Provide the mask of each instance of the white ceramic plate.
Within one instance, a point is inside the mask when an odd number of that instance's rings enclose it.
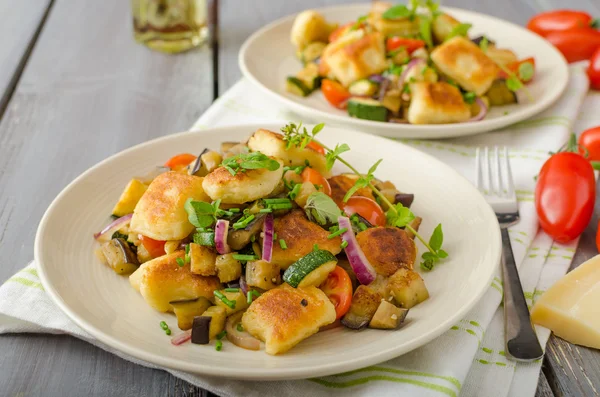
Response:
[[[377,172],[378,177],[391,180],[404,191],[415,193],[414,211],[424,218],[422,233],[428,237],[439,221],[443,224],[446,249],[451,257],[432,272],[423,275],[432,298],[410,311],[406,324],[398,331],[365,330],[358,332],[339,328],[320,333],[304,341],[287,353],[276,357],[239,348],[226,341],[221,352],[215,351],[214,343],[204,346],[188,344],[176,347],[159,327],[159,321],[165,320],[175,333],[179,332],[174,315],[160,313],[151,308],[129,284],[127,277],[119,276],[98,261],[93,252],[95,247],[92,234],[109,222],[110,211],[130,177],[144,174],[176,153],[187,152],[198,153],[206,147],[218,149],[221,141],[245,140],[259,125],[248,125],[177,134],[145,143],[115,155],[88,170],[62,191],[48,209],[39,226],[35,244],[35,255],[44,287],[56,303],[73,321],[102,342],[135,357],[158,365],[190,372],[233,378],[270,380],[314,377],[351,370],[393,358],[425,344],[453,326],[477,301],[488,288],[500,254],[500,237],[496,218],[482,197],[470,183],[439,161],[412,148],[381,138],[355,132],[327,127],[319,136],[327,145],[345,141],[353,150],[343,155],[360,170],[367,170],[379,157],[384,159]],[[261,125],[277,131],[280,125]]]
[[[472,24],[470,36],[475,37],[483,33],[497,42],[499,46],[513,49],[519,58],[536,57],[536,75],[534,81],[527,86],[535,100],[531,103],[523,93],[519,92],[520,104],[500,107],[492,107],[486,118],[479,122],[437,125],[419,125],[384,123],[358,119],[349,117],[346,111],[336,109],[326,102],[320,90],[305,98],[285,92],[285,80],[287,76],[295,75],[302,67],[295,55],[295,49],[289,38],[295,14],[274,22],[253,34],[242,46],[239,56],[239,64],[244,76],[269,95],[288,106],[294,111],[316,122],[326,122],[346,125],[370,133],[389,137],[426,139],[455,137],[475,134],[500,128],[525,119],[541,112],[557,100],[566,87],[568,80],[568,66],[562,55],[554,47],[541,37],[519,26],[490,16],[455,8],[444,8],[444,10],[461,21]],[[370,4],[358,4],[317,9],[327,20],[343,23],[355,20],[360,16],[367,14],[370,8]]]

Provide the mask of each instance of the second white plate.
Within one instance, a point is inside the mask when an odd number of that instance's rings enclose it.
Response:
[[[473,24],[470,33],[471,37],[483,34],[497,42],[500,47],[510,48],[521,58],[534,57],[536,61],[536,74],[533,82],[527,85],[534,102],[529,101],[525,95],[521,95],[522,103],[506,106],[491,108],[485,120],[478,122],[436,125],[419,125],[386,123],[350,118],[345,111],[334,108],[325,100],[320,90],[305,98],[296,96],[285,91],[286,77],[297,73],[302,67],[295,55],[295,49],[289,38],[295,14],[274,22],[253,34],[243,45],[239,55],[239,64],[243,75],[269,95],[288,106],[294,111],[316,122],[325,122],[346,125],[373,134],[398,138],[411,138],[426,139],[455,137],[475,134],[501,128],[530,117],[544,110],[559,98],[566,87],[568,80],[568,66],[561,53],[543,38],[519,26],[490,16],[455,8],[443,8],[446,12],[463,22]],[[360,16],[367,14],[371,4],[357,4],[316,9],[329,21],[343,23],[355,20]]]

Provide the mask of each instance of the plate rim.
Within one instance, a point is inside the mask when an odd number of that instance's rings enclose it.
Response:
[[[113,349],[151,364],[174,370],[179,370],[195,374],[242,380],[281,380],[304,379],[316,376],[325,376],[349,371],[383,362],[408,353],[428,343],[449,330],[452,326],[478,303],[487,291],[500,262],[501,249],[500,228],[494,228],[495,236],[490,237],[492,254],[496,252],[496,262],[490,269],[487,281],[480,284],[475,294],[455,314],[439,324],[436,330],[412,341],[405,348],[395,348],[383,353],[375,354],[335,364],[318,364],[304,368],[270,368],[267,373],[263,367],[246,368],[244,374],[227,373],[223,368],[199,363],[194,363],[177,358],[167,357],[132,346],[101,330],[88,323],[73,310],[69,306],[60,296],[56,288],[48,279],[46,273],[48,265],[43,262],[44,231],[55,208],[59,203],[77,184],[103,165],[140,148],[190,135],[201,135],[207,132],[217,133],[222,130],[243,129],[250,131],[260,128],[272,128],[281,124],[274,122],[222,126],[200,130],[195,129],[159,137],[133,146],[112,155],[87,169],[62,189],[45,211],[36,231],[34,246],[34,258],[42,285],[52,300],[72,321],[98,341]],[[442,167],[473,188],[473,193],[477,192],[476,188],[464,177],[451,167],[427,153],[400,142],[393,142],[392,144],[401,146],[406,150],[426,157],[430,161]],[[374,136],[364,132],[352,130],[351,133],[360,135],[364,138],[380,140],[389,144],[390,140],[384,137]],[[484,211],[488,213],[489,220],[497,222],[494,212],[489,205],[484,205]],[[483,196],[477,195],[482,204],[487,204]],[[342,130],[332,125],[331,129]]]
[[[356,128],[373,128],[386,131],[385,135],[379,132],[373,134],[396,138],[419,139],[440,139],[475,135],[503,128],[541,113],[555,103],[566,90],[569,80],[569,73],[568,64],[562,53],[549,43],[542,39],[547,49],[555,53],[562,61],[557,67],[561,68],[566,77],[560,83],[560,88],[555,90],[550,96],[544,96],[537,105],[520,112],[514,112],[502,117],[483,121],[474,125],[481,126],[481,128],[469,128],[459,129],[458,126],[468,124],[464,123],[432,124],[416,125],[411,124],[409,129],[403,124],[385,123],[365,120],[334,114],[291,100],[277,91],[269,89],[250,72],[245,62],[249,47],[262,35],[277,26],[293,19],[299,12],[282,17],[268,24],[255,32],[245,40],[238,54],[238,65],[244,78],[248,79],[252,84],[280,103],[284,104],[302,115],[313,113],[314,117],[320,117],[337,125],[344,125]],[[450,12],[462,12],[508,24],[524,33],[535,35],[536,34],[517,24],[491,15],[456,7],[442,7],[442,10]],[[315,11],[330,12],[350,8],[368,7],[370,3],[357,3],[342,5],[314,8]],[[426,136],[419,135],[425,130],[432,130],[437,131]]]

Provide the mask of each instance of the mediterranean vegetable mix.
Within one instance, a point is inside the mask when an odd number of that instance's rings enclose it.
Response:
[[[291,40],[304,67],[294,76],[288,76],[286,83],[287,92],[301,96],[307,96],[320,89],[328,102],[334,107],[347,110],[349,116],[374,121],[419,124],[439,124],[478,121],[484,119],[490,106],[501,106],[518,102],[516,92],[533,79],[535,71],[534,58],[518,59],[513,51],[498,47],[492,38],[484,36],[469,39],[471,24],[459,21],[438,9],[437,2],[412,0],[409,5],[374,2],[370,13],[339,27],[313,10],[304,11],[295,18],[291,33]]]
[[[216,350],[221,350],[225,339],[242,348],[258,351],[263,340],[267,354],[283,354],[307,337],[322,330],[341,325],[356,330],[364,328],[395,329],[404,321],[409,309],[430,297],[425,284],[415,267],[427,272],[449,255],[442,248],[443,236],[441,223],[427,240],[418,231],[422,220],[410,210],[415,195],[400,191],[392,182],[376,179],[380,159],[367,170],[358,170],[343,157],[350,149],[346,143],[328,147],[316,138],[325,125],[319,124],[310,130],[291,122],[278,132],[258,128],[246,142],[223,142],[219,151],[205,149],[200,155],[178,154],[147,176],[132,178],[113,209],[114,221],[94,236],[100,245],[96,252],[101,261],[120,275],[129,275],[129,281],[151,307],[161,312],[175,313],[179,331],[173,331],[165,321],[157,325],[178,345],[188,342],[206,345],[214,340]],[[334,163],[341,163],[349,172],[332,175]],[[415,238],[423,243],[425,251],[418,260]]]

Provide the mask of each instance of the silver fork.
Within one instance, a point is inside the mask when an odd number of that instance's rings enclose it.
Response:
[[[509,227],[519,222],[519,214],[507,148],[503,148],[504,156],[504,162],[500,157],[500,151],[496,145],[493,155],[489,148],[485,147],[482,154],[478,147],[476,154],[476,173],[477,186],[493,209],[496,214],[500,226],[503,246],[501,264],[504,283],[504,304],[505,340],[507,356],[518,361],[533,361],[543,357],[543,352],[531,323],[529,312],[515,262],[508,231]]]

